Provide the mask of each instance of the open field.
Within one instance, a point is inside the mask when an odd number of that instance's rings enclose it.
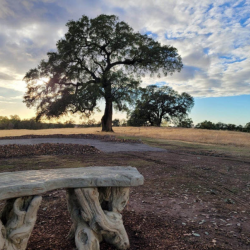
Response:
[[[196,129],[176,128],[158,127],[114,127],[115,135],[123,137],[151,138],[156,139],[171,140],[188,142],[197,143],[209,144],[224,145],[243,146],[250,147],[250,133],[223,131],[210,130]],[[33,134],[38,135],[61,134],[101,134],[101,127],[94,127],[92,128],[75,128],[55,129],[33,130],[0,130],[0,137],[11,136],[17,136]],[[114,133],[109,133],[113,135]]]
[[[45,155],[29,157],[15,157],[7,159],[0,159],[0,172],[34,169],[97,166],[134,166],[145,176],[145,184],[139,187],[131,188],[130,201],[123,214],[123,220],[131,242],[131,250],[182,249],[188,250],[193,249],[203,250],[207,249],[250,250],[250,168],[249,141],[244,140],[245,144],[239,143],[242,137],[249,138],[249,134],[237,132],[211,131],[187,129],[151,128],[131,128],[115,128],[115,135],[125,138],[140,138],[147,144],[167,149],[167,152],[127,152],[72,155],[66,153],[60,156],[52,155]],[[38,213],[38,219],[28,245],[28,250],[54,250],[75,249],[74,240],[64,240],[67,234],[71,224],[66,205],[65,190],[57,190],[43,194],[43,201]],[[100,134],[100,128],[92,128],[88,129],[62,129],[33,131],[27,130],[21,130],[0,131],[9,133],[4,136],[12,136],[28,134],[64,134],[91,133]],[[105,243],[101,243],[101,250],[116,250]],[[0,201],[0,210],[4,203]],[[198,139],[191,141],[192,137]],[[224,138],[223,143],[219,141]]]

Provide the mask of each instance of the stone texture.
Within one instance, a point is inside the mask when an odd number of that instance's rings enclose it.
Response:
[[[0,173],[0,200],[33,195],[44,193],[44,192],[60,188],[75,188],[98,187],[125,187],[142,185],[144,181],[143,176],[138,172],[136,168],[130,167],[121,167],[97,167],[75,168],[54,169],[36,170]]]

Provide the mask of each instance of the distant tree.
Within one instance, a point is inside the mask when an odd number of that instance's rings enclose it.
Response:
[[[112,121],[112,125],[116,127],[120,126],[120,120],[119,119],[115,119]]]
[[[171,124],[173,120],[173,118],[171,122],[164,120],[161,122],[161,126],[166,127],[170,127],[171,126],[170,122]],[[146,125],[147,125],[147,124],[146,123]],[[148,125],[149,125],[149,124],[148,123]]]
[[[204,129],[221,130],[235,131],[246,132],[250,132],[250,123],[246,124],[244,127],[241,125],[230,124],[226,124],[221,122],[219,122],[215,124],[213,122],[205,120],[205,121],[202,122],[197,124],[195,127],[195,128]]]
[[[190,118],[186,118],[184,119],[180,119],[178,124],[177,127],[190,128],[194,127],[193,126],[193,120]]]
[[[227,130],[231,131],[235,131],[236,129],[236,125],[234,124],[227,124]]]
[[[70,120],[66,122],[63,124],[59,122],[60,123],[47,123],[37,122],[35,118],[21,120],[19,116],[17,115],[10,115],[10,119],[6,116],[0,116],[0,129],[41,129],[56,128],[60,128],[73,127],[74,125],[74,121],[72,120]]]
[[[244,129],[247,131],[245,132],[250,132],[250,122],[249,122],[245,125]]]
[[[204,129],[213,129],[211,130],[216,129],[216,127],[214,123],[210,121],[205,120],[205,121],[202,122],[197,124],[195,127],[195,128]]]
[[[94,119],[89,119],[85,122],[84,122],[81,124],[87,127],[93,127],[97,126],[98,122],[93,118]]]
[[[97,108],[97,102],[101,99],[105,100],[105,110],[102,119],[102,131],[112,131],[112,117],[113,107],[120,110],[128,110],[128,104],[131,104],[135,99],[135,94],[140,82],[140,77],[147,73],[162,75],[171,74],[176,71],[180,71],[182,67],[182,62],[176,48],[166,45],[162,45],[158,42],[147,36],[134,31],[127,23],[120,21],[117,16],[111,15],[101,15],[93,19],[89,19],[86,15],[77,21],[70,21],[67,23],[68,31],[62,39],[57,42],[57,51],[48,53],[48,61],[42,60],[38,67],[27,72],[24,79],[27,83],[27,91],[24,97],[24,101],[28,107],[36,107],[36,119],[38,120],[42,117],[50,118],[57,117],[69,112],[74,113],[78,112],[90,116]]]
[[[12,125],[13,129],[18,129],[20,125],[21,121],[20,117],[17,115],[11,115],[9,120]]]
[[[75,121],[72,119],[68,120],[63,123],[68,127],[73,128],[75,125]]]
[[[144,125],[148,123],[152,126],[160,126],[162,120],[169,121],[175,118],[184,119],[193,106],[194,104],[194,100],[192,96],[184,92],[180,94],[178,92],[167,86],[159,87],[155,85],[150,85],[145,88],[141,88],[140,100],[137,100],[135,108],[131,113],[128,122],[129,125],[134,126],[140,126]]]
[[[236,131],[244,132],[244,129],[242,125],[238,125],[237,127],[236,125]]]
[[[220,122],[219,122],[215,124],[215,128],[218,130],[227,130],[227,124]]]
[[[13,129],[14,125],[7,116],[0,116],[0,129]]]
[[[127,120],[125,119],[121,119],[120,121],[120,125],[123,126],[127,126]]]
[[[144,112],[141,112],[140,108],[136,105],[135,109],[131,112],[129,112],[127,123],[128,126],[139,126],[137,127],[141,126],[146,125],[147,121],[147,119]],[[138,99],[137,101],[137,104],[139,103]]]

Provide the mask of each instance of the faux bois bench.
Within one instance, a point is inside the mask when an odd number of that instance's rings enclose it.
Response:
[[[25,250],[29,239],[37,218],[37,212],[42,200],[42,193],[56,189],[63,188],[67,190],[67,198],[68,208],[73,223],[69,234],[69,238],[74,236],[77,250],[100,250],[99,243],[103,240],[113,245],[118,249],[125,249],[129,248],[129,240],[123,224],[121,212],[127,204],[129,197],[129,187],[134,186],[142,185],[144,181],[143,177],[134,167],[87,167],[85,168],[70,168],[56,169],[36,170],[0,173],[0,200],[6,200],[5,205],[0,215],[0,250]]]

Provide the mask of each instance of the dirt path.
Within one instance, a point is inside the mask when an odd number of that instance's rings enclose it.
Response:
[[[0,145],[8,145],[12,144],[25,145],[32,145],[44,143],[56,143],[73,144],[88,145],[93,146],[100,150],[104,152],[120,152],[125,151],[129,152],[154,151],[163,152],[167,150],[155,147],[151,147],[147,145],[140,143],[127,143],[111,142],[103,141],[95,139],[87,139],[65,138],[32,138],[30,139],[18,139],[0,140]]]

